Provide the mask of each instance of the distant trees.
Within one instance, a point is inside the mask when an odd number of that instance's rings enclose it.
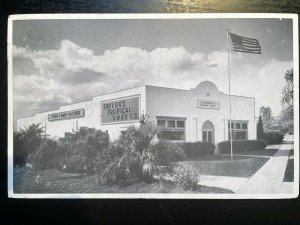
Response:
[[[264,130],[263,125],[262,116],[259,116],[259,119],[257,125],[257,140],[261,140],[264,139]]]
[[[273,118],[272,113],[272,111],[270,107],[267,107],[264,106],[260,107],[260,114],[262,118],[263,122],[267,122],[271,120]]]
[[[283,89],[282,90],[282,99],[281,97],[282,110],[278,119],[281,125],[283,132],[293,132],[294,127],[294,123],[293,116],[294,118],[293,101],[293,94],[294,96],[293,87],[293,69],[291,69],[286,72],[284,76],[286,83]]]
[[[293,118],[294,114],[293,105],[293,69],[287,71],[286,72],[284,76],[286,83],[282,91],[281,101],[282,109],[280,113],[277,117],[273,117],[271,108],[263,106],[261,107],[259,112],[262,120],[264,131],[265,132],[279,132],[283,134],[284,134],[288,132],[293,132],[293,128],[294,122]]]
[[[279,131],[276,119],[273,117],[271,108],[269,106],[267,107],[264,106],[260,107],[260,112],[259,112],[262,119],[264,131]]]

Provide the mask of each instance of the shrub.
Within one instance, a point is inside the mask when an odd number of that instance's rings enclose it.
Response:
[[[81,154],[73,154],[75,155],[71,155],[65,158],[64,163],[64,170],[68,172],[71,172],[76,173],[74,172],[81,173],[86,172],[87,167],[86,166],[86,157]]]
[[[27,159],[29,155],[34,154],[39,148],[41,144],[42,140],[42,136],[43,130],[40,126],[40,124],[33,124],[29,126],[24,128],[19,129],[19,131],[15,132],[14,133],[13,142],[14,140],[13,146],[14,144],[14,166],[19,165],[21,166],[26,164]]]
[[[176,169],[174,175],[174,181],[175,181],[177,186],[182,188],[185,190],[189,190],[196,191],[199,186],[198,187],[199,180],[200,182],[199,176],[193,169],[191,166],[185,165],[179,165]]]
[[[215,150],[215,145],[211,143],[205,142],[187,142],[182,144],[182,148],[184,149],[187,159],[193,160],[197,160],[204,156],[211,155],[213,155]]]
[[[279,132],[273,131],[271,132],[266,132],[264,135],[264,140],[269,144],[281,144],[284,137],[284,135]]]
[[[158,165],[163,166],[172,166],[170,165],[176,162],[181,161],[187,158],[185,152],[182,147],[181,145],[175,143],[164,141],[158,141],[160,142],[156,143],[152,146],[152,150],[157,154]]]
[[[13,137],[13,162],[14,166],[24,166],[26,163],[26,161],[28,154],[25,150],[23,146],[23,142],[22,138],[21,133],[17,132],[14,132]]]
[[[138,128],[133,126],[129,127],[110,148],[113,149],[114,155],[107,154],[106,156],[111,156],[106,165],[100,163],[100,168],[105,167],[104,172],[99,170],[101,179],[107,182],[117,182],[126,183],[132,180],[137,180],[141,181],[148,182],[152,181],[154,174],[158,171],[157,158],[156,152],[153,151],[152,147],[152,143],[156,134],[157,130],[155,127],[150,124],[147,124]]]
[[[17,165],[14,169],[13,176],[13,186],[14,192],[19,193],[38,193],[45,189],[46,185],[45,181],[41,179],[37,169],[35,169],[30,166],[27,165],[22,167],[18,166]]]
[[[263,150],[266,146],[266,142],[263,140],[240,140],[238,141],[233,141],[232,143],[233,153],[237,153],[242,152],[254,150]],[[218,144],[218,148],[221,153],[230,154],[231,149],[230,148],[230,141],[223,141],[225,142],[221,142]]]
[[[82,172],[93,173],[96,171],[97,157],[100,152],[104,151],[104,149],[108,148],[109,142],[109,137],[108,133],[103,131],[92,128],[85,127],[81,127],[78,131],[72,134],[70,138],[61,138],[59,143],[60,152],[63,159],[62,166],[66,171],[71,172]]]
[[[59,169],[59,161],[61,158],[59,152],[58,143],[54,140],[50,139],[46,139],[44,140],[43,140],[39,148],[30,158],[30,162],[35,168],[40,170],[49,169]]]
[[[108,149],[99,154],[98,172],[101,182],[108,182],[112,183],[116,182],[125,184],[132,181],[138,181],[149,182],[153,181],[155,175],[169,172],[171,173],[176,161],[184,157],[184,152],[180,147],[174,144],[166,142],[156,142],[155,137],[157,133],[157,128],[150,123],[147,123],[137,128],[133,126],[128,128],[114,143],[110,145]]]

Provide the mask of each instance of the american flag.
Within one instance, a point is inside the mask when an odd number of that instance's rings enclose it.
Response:
[[[257,39],[249,38],[237,35],[230,32],[230,34],[233,46],[233,51],[247,53],[257,54],[261,54],[261,47],[258,40]]]

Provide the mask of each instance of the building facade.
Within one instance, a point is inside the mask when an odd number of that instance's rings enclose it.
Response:
[[[185,90],[161,87],[151,86],[146,85],[103,95],[95,97],[88,101],[62,106],[57,110],[35,114],[31,117],[17,119],[17,128],[27,127],[34,123],[41,123],[44,128],[47,135],[55,138],[64,137],[70,133],[76,131],[81,127],[87,127],[100,129],[109,133],[111,139],[113,140],[119,137],[120,133],[128,127],[133,125],[138,126],[141,115],[146,115],[147,121],[156,124],[159,128],[158,138],[176,141],[184,141],[188,142],[203,141],[217,143],[229,139],[229,118],[230,120],[229,96],[219,91],[215,84],[209,81],[203,81],[195,89]],[[255,99],[251,97],[247,97],[231,95],[231,111],[232,133],[234,140],[256,139],[255,106]]]

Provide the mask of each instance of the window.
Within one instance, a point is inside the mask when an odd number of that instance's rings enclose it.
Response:
[[[179,131],[173,130],[175,131],[169,130],[163,130],[159,132],[158,137],[159,139],[168,140],[184,140],[184,130],[181,131],[177,130]]]
[[[167,126],[170,127],[175,128],[175,120],[168,120],[167,122]]]
[[[242,123],[242,129],[248,129],[247,126],[248,128],[247,124],[248,123]]]
[[[234,121],[231,123],[232,128],[231,130],[232,132],[230,133],[230,124],[228,121],[228,140],[230,140],[231,138],[230,134],[232,136],[232,140],[247,140],[248,138],[248,121]]]
[[[169,117],[165,117],[161,118],[158,118],[157,120],[157,124],[159,128],[160,128],[157,136],[158,138],[163,140],[180,141],[184,141],[185,139],[185,118]]]
[[[165,127],[166,125],[166,120],[157,120],[157,125],[160,127]]]
[[[177,121],[177,128],[184,128],[184,121]]]

